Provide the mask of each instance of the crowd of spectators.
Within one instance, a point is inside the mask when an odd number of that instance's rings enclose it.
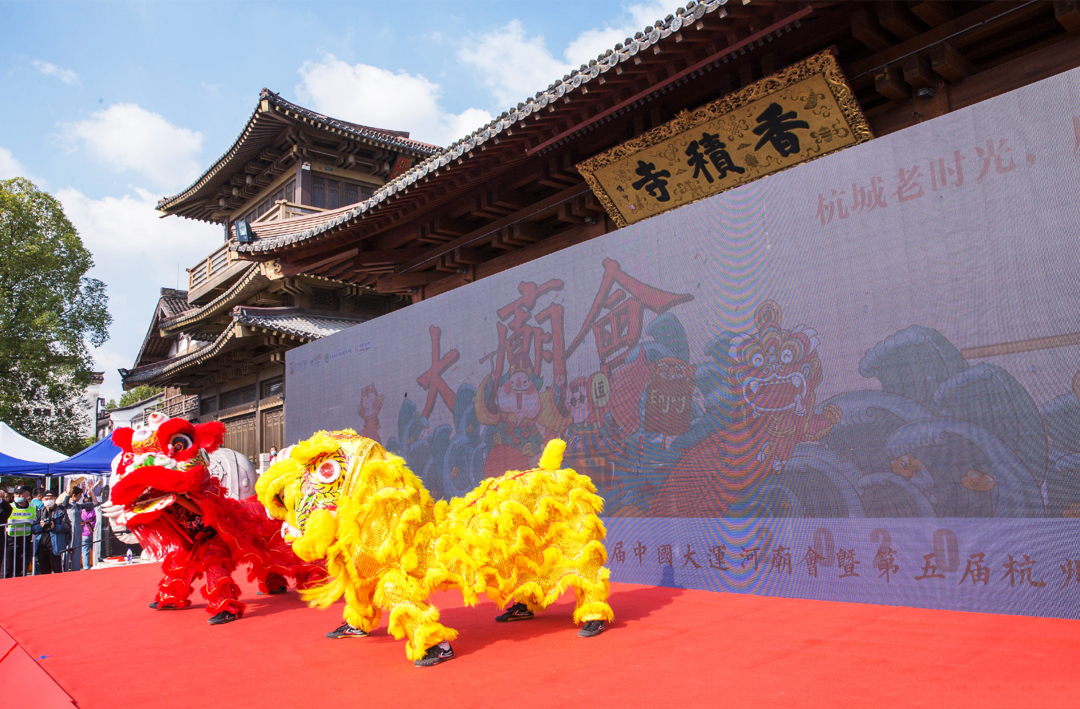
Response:
[[[3,557],[1,566],[4,578],[35,574],[45,574],[91,568],[93,557],[93,540],[100,502],[91,489],[86,492],[76,485],[58,497],[50,490],[20,486],[14,490],[0,493],[0,529],[3,533]]]

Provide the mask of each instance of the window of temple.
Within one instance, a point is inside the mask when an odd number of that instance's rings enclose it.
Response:
[[[333,289],[316,288],[312,288],[311,297],[311,308],[322,310],[337,310],[338,306],[336,293]]]
[[[332,209],[353,204],[371,197],[374,190],[368,186],[322,177],[312,177],[312,206],[328,209]]]
[[[295,202],[295,179],[289,181],[256,207],[244,216],[242,220],[250,222],[256,220],[261,217],[273,208],[276,202],[280,201]]]
[[[264,399],[280,395],[284,393],[284,381],[282,377],[276,377],[262,383],[262,398]]]
[[[218,400],[217,396],[212,396],[200,399],[200,414],[201,416],[213,414],[218,410]]]
[[[256,390],[254,384],[238,389],[221,394],[221,409],[228,409],[245,404],[252,403],[256,400]]]

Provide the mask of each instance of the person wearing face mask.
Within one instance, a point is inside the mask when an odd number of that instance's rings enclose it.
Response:
[[[30,488],[25,487],[18,487],[15,492],[14,502],[6,529],[6,539],[4,561],[4,577],[9,578],[25,575],[29,552],[32,548],[32,533],[34,524],[36,520],[36,509],[30,504],[31,494]]]
[[[33,526],[33,532],[39,536],[35,558],[37,574],[62,573],[62,555],[67,551],[70,544],[72,527],[66,507],[57,504],[53,491],[46,491],[43,497],[43,505]]]

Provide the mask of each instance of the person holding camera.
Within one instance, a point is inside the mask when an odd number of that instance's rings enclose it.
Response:
[[[33,532],[39,536],[35,559],[36,574],[62,573],[62,556],[70,545],[72,526],[66,508],[56,504],[55,494],[48,490],[42,498],[43,506],[39,511],[37,519],[33,526]]]

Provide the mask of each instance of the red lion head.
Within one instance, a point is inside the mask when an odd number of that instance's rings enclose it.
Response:
[[[193,493],[202,488],[209,478],[209,455],[222,444],[226,428],[220,421],[195,425],[183,419],[168,419],[161,413],[150,414],[146,425],[135,430],[128,428],[117,429],[112,436],[113,442],[123,451],[114,462],[115,478],[110,495],[110,501],[125,508],[117,521],[130,527],[146,524],[159,517],[176,502],[176,496]]]

